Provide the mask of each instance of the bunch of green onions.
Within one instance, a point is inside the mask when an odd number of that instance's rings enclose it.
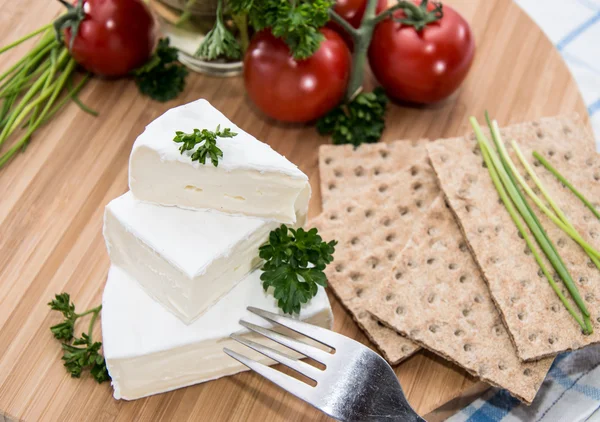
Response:
[[[74,85],[76,63],[63,43],[57,39],[53,24],[49,24],[0,49],[0,55],[37,35],[42,34],[37,44],[15,63],[0,75],[0,100],[2,104],[0,108],[0,169],[20,150],[24,150],[35,131],[54,116],[68,100],[72,99],[88,113],[96,113],[82,105],[76,96],[90,76],[85,75]],[[4,145],[13,140],[7,151],[2,152]],[[63,92],[68,94],[62,96]]]
[[[555,201],[550,196],[537,175],[526,159],[516,142],[512,141],[512,146],[521,162],[532,179],[550,205],[552,210],[548,208],[529,186],[512,161],[501,138],[500,132],[496,120],[492,124],[486,112],[486,118],[489,129],[496,148],[493,148],[475,118],[471,117],[470,121],[477,137],[478,144],[491,177],[502,201],[548,282],[568,311],[580,326],[584,334],[591,334],[593,330],[590,318],[590,314],[569,272],[551,240],[525,198],[518,186],[522,188],[538,207],[563,231],[581,245],[592,261],[600,270],[600,253],[582,238]],[[540,248],[566,287],[579,312],[572,305],[564,295],[549,271],[538,250],[528,234],[530,230]],[[539,154],[535,154],[539,161]],[[525,227],[529,228],[528,232]]]

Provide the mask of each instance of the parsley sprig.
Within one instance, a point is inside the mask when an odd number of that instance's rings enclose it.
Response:
[[[274,297],[278,300],[278,305],[286,314],[300,313],[301,304],[305,303],[317,294],[319,284],[325,288],[327,284],[327,278],[324,271],[327,265],[333,261],[333,255],[337,241],[333,240],[329,242],[323,241],[316,228],[306,231],[301,228],[294,230],[283,225],[270,233],[268,242],[260,247],[259,256],[266,261],[262,268],[263,272],[261,278],[265,291],[270,287],[274,288]]]
[[[100,351],[102,343],[93,341],[92,334],[93,328],[102,308],[101,305],[79,314],[75,313],[75,305],[71,302],[69,293],[62,293],[55,295],[55,299],[48,303],[51,309],[62,313],[65,320],[62,322],[51,327],[51,331],[56,339],[63,340],[62,344],[64,366],[72,377],[79,378],[84,369],[90,369],[90,373],[97,382],[101,383],[110,379],[106,366],[105,360]],[[75,323],[79,318],[91,314],[92,316],[89,325],[88,333],[82,333],[81,337],[74,338],[74,331]]]
[[[188,74],[187,70],[184,66],[177,63],[178,57],[178,53],[177,49],[170,47],[168,38],[162,38],[159,41],[156,49],[151,59],[145,64],[133,72],[136,84],[141,93],[161,102],[165,102],[175,98],[182,92],[185,86],[185,79]]]
[[[373,143],[378,142],[385,127],[385,123],[384,116],[388,99],[382,87],[378,87],[372,92],[358,94],[351,102],[336,107],[323,117],[317,121],[317,130],[322,135],[332,135],[333,144],[351,144],[356,147],[362,143]]]
[[[275,37],[283,39],[290,49],[294,59],[304,59],[310,57],[317,51],[324,36],[319,30],[329,21],[328,11],[334,5],[334,0],[298,0],[294,2],[278,0],[228,0],[227,3],[233,14],[237,16],[247,15],[251,26],[257,31],[269,28]],[[218,19],[215,27],[219,26]]]
[[[238,133],[232,132],[230,128],[224,128],[221,132],[219,124],[214,132],[206,129],[194,129],[192,133],[185,133],[181,131],[177,131],[173,141],[182,144],[179,149],[181,155],[186,151],[191,151],[199,144],[198,148],[192,153],[191,157],[192,161],[198,161],[204,165],[208,155],[213,165],[217,168],[219,158],[223,158],[223,153],[221,149],[217,147],[216,142],[217,138],[232,138]]]
[[[226,26],[223,20],[222,9],[223,0],[219,0],[218,2],[215,26],[204,37],[195,54],[197,56],[209,60],[214,60],[222,57],[233,60],[240,59],[242,54],[240,46],[235,37]]]

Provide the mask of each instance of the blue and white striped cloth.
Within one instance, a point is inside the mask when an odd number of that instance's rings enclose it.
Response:
[[[600,344],[558,356],[532,405],[526,406],[510,396],[506,391],[494,388],[490,389],[481,397],[447,421],[454,422],[574,422],[587,421],[600,422]],[[597,150],[600,151],[600,0],[515,0],[535,20],[556,46],[565,60],[578,85],[588,110],[596,139]]]

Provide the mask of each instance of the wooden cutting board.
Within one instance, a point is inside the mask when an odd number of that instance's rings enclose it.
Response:
[[[284,125],[264,119],[246,99],[241,78],[221,79],[192,74],[184,96],[163,105],[140,96],[132,82],[94,80],[85,88],[81,99],[101,114],[95,119],[71,104],[36,135],[28,149],[0,172],[0,416],[29,421],[137,420],[276,421],[327,420],[322,414],[252,373],[247,373],[131,402],[113,400],[109,383],[98,385],[86,376],[79,380],[70,378],[62,367],[60,346],[48,329],[60,319],[46,305],[56,292],[69,291],[80,310],[99,304],[109,264],[101,232],[104,205],[127,190],[127,161],[132,144],[145,125],[167,109],[204,96],[240,126],[297,163],[309,175],[313,189],[311,216],[321,212],[317,155],[318,144],[329,141],[318,136],[313,127]],[[400,138],[445,137],[460,134],[467,130],[469,114],[482,115],[485,108],[503,124],[574,111],[587,115],[579,92],[558,53],[536,25],[510,0],[448,0],[472,25],[478,49],[471,73],[459,92],[444,103],[415,109],[393,104],[388,111],[385,142]],[[421,352],[395,368],[411,404],[423,415],[456,397],[464,397],[484,388],[463,371],[428,352]],[[4,45],[52,19],[62,9],[57,2],[38,0],[0,0],[0,45]],[[368,344],[365,337],[332,295],[336,331]],[[17,57],[14,52],[2,56],[1,71]]]

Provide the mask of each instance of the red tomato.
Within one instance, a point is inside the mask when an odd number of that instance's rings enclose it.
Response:
[[[355,28],[359,28],[361,22],[366,8],[367,0],[336,0],[333,10],[348,22]],[[353,43],[352,38],[339,24],[331,20],[327,25],[327,26],[339,33],[349,46],[352,47]],[[376,15],[388,8],[388,0],[378,0],[376,8]]]
[[[463,17],[450,7],[443,5],[443,18],[428,25],[420,31],[416,31],[414,27],[386,19],[378,24],[375,28],[369,50],[369,62],[374,75],[390,97],[404,101],[416,103],[431,103],[444,99],[454,92],[466,77],[475,53],[475,43],[470,27]],[[404,11],[395,12],[394,18],[405,18]],[[432,10],[435,5],[430,2],[427,10]]]
[[[244,57],[244,77],[245,87],[249,97],[263,113],[274,119],[287,122],[307,122],[317,119],[341,102],[343,98],[350,73],[351,61],[350,51],[340,36],[333,30],[322,27],[321,31],[326,37],[314,55],[304,60],[296,60],[290,54],[289,49],[283,40],[274,37],[270,31],[261,31],[254,36]]]
[[[87,70],[95,74],[111,77],[123,76],[146,62],[152,53],[155,43],[154,20],[146,5],[140,0],[86,0],[83,5],[85,16],[81,23],[73,44],[71,54],[75,61]],[[64,37],[66,45],[70,46],[71,28],[66,28]]]

